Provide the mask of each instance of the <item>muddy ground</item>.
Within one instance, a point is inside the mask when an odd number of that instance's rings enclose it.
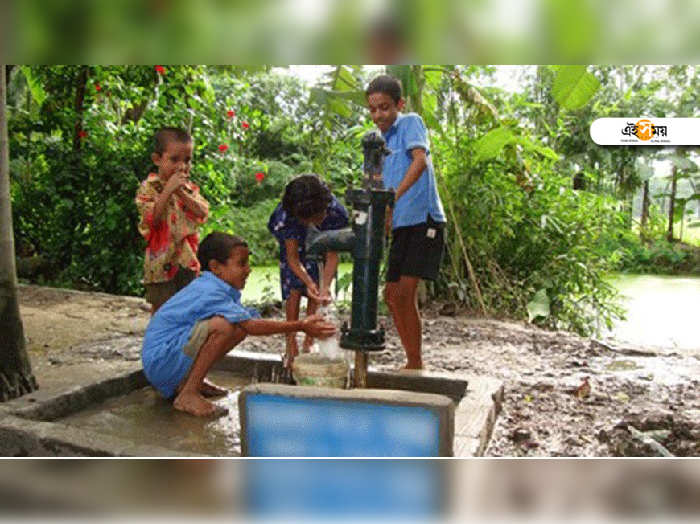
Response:
[[[448,316],[439,314],[440,304],[424,310],[424,365],[430,371],[465,372],[497,377],[505,382],[505,401],[486,454],[497,456],[700,456],[700,348],[695,355],[683,355],[659,348],[619,347],[563,332],[549,332],[521,323],[479,318],[460,311]],[[33,366],[63,366],[95,360],[114,363],[138,360],[138,344],[149,318],[149,307],[142,299],[23,285],[20,289],[20,307]],[[387,329],[387,349],[370,355],[370,366],[383,370],[397,370],[403,363],[403,352],[391,322],[381,318]],[[283,353],[284,343],[282,335],[263,338],[248,338],[240,347],[245,350]],[[282,317],[281,310],[270,308],[265,316]]]

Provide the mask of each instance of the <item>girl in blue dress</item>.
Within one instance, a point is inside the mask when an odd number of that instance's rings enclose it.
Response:
[[[340,229],[348,225],[348,212],[332,194],[328,186],[315,174],[304,174],[298,176],[287,184],[281,203],[277,205],[268,222],[268,228],[278,241],[280,246],[280,279],[287,320],[295,321],[299,319],[301,296],[307,296],[307,315],[312,315],[322,303],[328,303],[331,299],[329,288],[338,266],[338,253],[328,251],[324,264],[323,285],[319,290],[319,271],[316,262],[306,260],[305,247],[307,229],[313,226],[322,231]],[[286,344],[286,363],[290,366],[298,352],[296,337],[294,333],[288,333]],[[303,345],[304,352],[308,352],[313,340],[306,335]]]

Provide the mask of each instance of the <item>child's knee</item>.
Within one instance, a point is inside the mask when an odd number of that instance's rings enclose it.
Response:
[[[222,317],[214,316],[209,321],[209,326],[210,334],[220,338],[226,341],[226,345],[234,346],[243,341],[246,336],[246,332],[241,327],[236,324],[232,324]]]
[[[387,283],[385,290],[385,300],[388,306],[400,306],[414,300],[414,290],[409,286],[402,285],[398,283]]]

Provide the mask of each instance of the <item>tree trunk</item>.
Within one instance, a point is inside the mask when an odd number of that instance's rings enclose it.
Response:
[[[668,222],[667,240],[672,243],[673,239],[673,229],[675,200],[677,185],[677,167],[674,165],[672,168],[671,186],[671,190],[669,203]]]
[[[423,92],[425,84],[425,76],[422,65],[416,65],[411,67],[411,71],[416,81],[417,89],[415,96],[410,97],[411,106],[411,110],[423,117]]]
[[[5,85],[6,93],[10,82],[11,73],[13,69],[16,66],[12,65],[6,65],[4,66],[6,75],[5,81]]]
[[[648,221],[649,213],[650,202],[649,195],[649,181],[645,179],[643,186],[642,205],[640,227],[640,238],[644,241],[646,234],[646,226]]]
[[[634,220],[633,211],[633,202],[634,194],[630,193],[624,197],[623,205],[625,212],[625,220],[627,229],[632,229]]]
[[[6,105],[6,70],[3,65],[0,69],[0,334],[0,401],[6,401],[34,391],[38,387],[32,372],[26,348],[19,308],[15,262],[10,195],[9,164],[9,146],[7,130]]]

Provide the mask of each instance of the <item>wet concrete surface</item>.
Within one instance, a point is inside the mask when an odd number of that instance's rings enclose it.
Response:
[[[180,452],[211,456],[240,456],[240,432],[237,402],[239,391],[250,382],[249,378],[238,376],[222,371],[214,371],[208,376],[218,385],[230,390],[229,395],[211,400],[218,406],[229,409],[227,414],[216,418],[205,418],[195,417],[173,409],[172,404],[163,398],[150,386],[139,389],[125,395],[108,399],[103,402],[56,421],[69,426],[77,427],[99,434],[108,435],[146,446],[155,446]]]

